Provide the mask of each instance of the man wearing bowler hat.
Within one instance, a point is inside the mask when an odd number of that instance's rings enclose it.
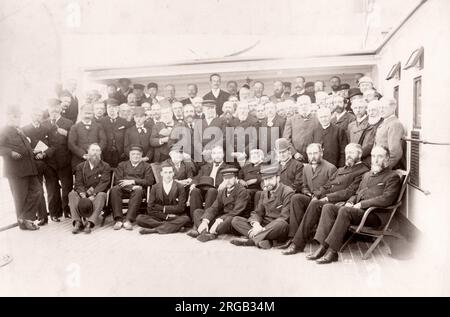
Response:
[[[279,165],[273,165],[261,167],[261,176],[264,187],[264,191],[259,200],[257,207],[252,211],[249,220],[243,217],[237,216],[233,218],[232,223],[233,228],[247,238],[243,240],[237,239],[231,241],[232,244],[239,246],[256,246],[263,249],[268,249],[272,247],[272,241],[284,241],[287,237],[289,228],[288,224],[290,204],[291,198],[294,193],[293,189],[285,185],[280,182],[279,169]]]
[[[89,146],[87,156],[87,160],[77,165],[75,172],[75,183],[74,190],[69,193],[69,205],[74,227],[72,233],[76,234],[80,232],[84,229],[84,233],[90,233],[95,224],[97,219],[105,204],[106,200],[106,192],[110,183],[111,171],[109,164],[101,160],[101,149],[99,145],[95,143]]]
[[[154,150],[150,143],[150,138],[153,126],[154,125],[145,125],[146,119],[145,115],[145,111],[143,107],[139,107],[134,109],[134,119],[135,125],[129,128],[125,131],[124,142],[124,152],[127,157],[129,153],[131,145],[138,145],[142,146],[144,155],[143,160],[148,162],[153,160],[153,154]]]
[[[217,197],[212,206],[206,209],[196,209],[193,216],[194,228],[188,232],[189,236],[193,237],[202,242],[206,242],[217,238],[218,235],[233,232],[231,223],[234,216],[242,215],[246,207],[249,197],[246,188],[239,183],[237,178],[238,168],[232,166],[228,166],[220,171],[224,180],[225,186],[219,190]]]
[[[186,200],[186,193],[183,185],[174,181],[174,167],[164,161],[161,166],[161,172],[162,182],[156,184],[152,187],[148,204],[147,213],[138,215],[136,221],[139,226],[144,227],[139,232],[142,234],[150,234],[154,233],[165,234],[178,232],[182,227],[190,221],[189,217],[184,213]]]
[[[132,89],[130,87],[131,82],[130,79],[126,78],[121,78],[118,80],[119,86],[119,90],[117,91],[117,95],[119,104],[127,103],[127,98],[130,93],[132,93]]]
[[[142,103],[146,101],[144,92],[145,86],[141,84],[134,84],[133,87],[133,93],[136,97],[136,106],[140,107],[141,105],[142,107]]]
[[[150,164],[147,163],[142,160],[143,154],[143,148],[139,145],[131,145],[129,155],[130,160],[119,163],[114,175],[115,175],[114,182],[115,186],[111,190],[110,197],[114,220],[115,221],[114,230],[118,230],[122,228],[122,226],[127,230],[132,230],[137,214],[142,202],[146,188],[154,183],[154,178]],[[123,223],[122,200],[125,196],[129,196],[128,209],[125,223]]]

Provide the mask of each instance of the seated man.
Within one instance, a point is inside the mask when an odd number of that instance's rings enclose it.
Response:
[[[261,184],[260,169],[264,159],[264,154],[262,150],[258,149],[254,149],[250,151],[250,155],[249,159],[241,169],[239,173],[239,183],[246,188],[249,195],[249,201],[246,209],[251,211],[254,210],[257,204],[254,203],[255,197],[255,193],[261,190]]]
[[[261,176],[264,186],[264,191],[260,198],[258,205],[251,215],[249,219],[237,216],[233,218],[232,225],[234,229],[247,238],[246,240],[232,240],[231,243],[240,246],[256,246],[260,248],[267,249],[271,248],[273,240],[284,241],[287,237],[289,228],[288,224],[290,203],[294,190],[290,187],[280,182],[279,169],[278,165],[261,168]]]
[[[139,145],[131,145],[129,154],[130,160],[119,163],[115,173],[114,181],[115,185],[111,190],[110,197],[114,220],[115,221],[114,230],[118,230],[122,228],[122,226],[127,230],[132,230],[137,213],[140,208],[146,187],[151,185],[154,183],[154,179],[150,164],[147,163],[142,160],[143,154],[143,148]],[[123,196],[129,196],[128,209],[125,223],[123,223],[122,200]]]
[[[302,187],[303,171],[303,164],[298,161],[292,157],[291,149],[291,145],[287,139],[281,138],[275,141],[275,150],[280,167],[280,182],[292,188],[296,192],[300,192]]]
[[[106,192],[110,183],[111,171],[109,164],[101,160],[101,149],[98,144],[94,143],[89,146],[87,156],[87,160],[77,165],[75,172],[75,183],[74,190],[69,193],[69,206],[74,227],[72,233],[76,234],[80,232],[84,229],[84,233],[90,233],[95,224],[98,217],[105,205],[106,199]]]
[[[392,205],[395,201],[401,187],[401,183],[399,175],[389,167],[390,159],[389,149],[381,146],[375,146],[372,150],[372,161],[371,170],[363,175],[362,180],[355,194],[341,207],[334,204],[327,204],[323,207],[317,230],[314,239],[320,243],[320,247],[312,254],[308,255],[306,259],[313,260],[317,260],[317,264],[325,264],[338,261],[338,254],[348,229],[352,225],[359,225],[367,208],[374,207],[386,207]],[[365,222],[365,226],[374,227],[379,227],[382,223],[382,219],[375,213],[370,213]]]
[[[161,170],[162,182],[155,184],[151,189],[147,210],[147,214],[138,215],[135,223],[144,228],[139,231],[142,234],[151,234],[153,233],[166,234],[178,232],[184,225],[190,221],[189,217],[184,213],[186,198],[186,194],[183,185],[174,181],[174,170],[173,166],[166,163],[162,163]]]
[[[355,143],[351,143],[346,146],[345,152],[346,154],[346,166],[338,169],[325,184],[315,191],[301,221],[299,226],[289,247],[283,254],[288,255],[294,254],[303,251],[307,243],[312,236],[314,227],[318,222],[320,218],[322,207],[328,203],[336,203],[346,201],[355,193],[362,179],[362,175],[369,170],[365,164],[361,162],[362,149],[360,145]],[[295,208],[293,201],[290,208]],[[302,204],[301,208],[306,208]]]
[[[173,173],[174,171],[173,179],[178,183],[182,185],[188,189],[192,182],[194,175],[195,171],[195,167],[193,163],[189,161],[184,161],[184,153],[182,147],[175,144],[171,146],[171,150],[169,153],[170,158],[163,162],[173,167]]]
[[[334,165],[323,159],[323,153],[322,146],[317,143],[312,143],[306,148],[309,164],[306,164],[303,170],[303,183],[301,192],[292,196],[291,203],[289,225],[289,237],[292,238],[295,234],[303,218],[305,211],[313,196],[318,193],[320,187],[326,184],[330,178],[335,173],[336,169]]]
[[[217,146],[212,149],[211,154],[212,162],[209,162],[202,165],[197,176],[194,179],[190,187],[189,203],[191,219],[193,220],[194,212],[196,209],[209,208],[214,202],[217,196],[218,191],[217,189],[221,184],[223,180],[220,170],[225,167],[224,158],[224,152],[222,147]],[[213,180],[213,187],[207,187],[197,188],[197,184],[201,181],[199,180],[204,176],[210,176]],[[203,207],[203,203],[205,204]]]
[[[221,170],[224,184],[224,188],[219,190],[217,197],[212,206],[206,209],[196,209],[193,216],[194,228],[188,232],[189,236],[193,237],[202,242],[209,241],[215,239],[217,235],[231,233],[232,231],[232,219],[236,216],[241,215],[245,210],[249,197],[247,191],[244,186],[240,185],[237,178],[238,169],[230,166]]]

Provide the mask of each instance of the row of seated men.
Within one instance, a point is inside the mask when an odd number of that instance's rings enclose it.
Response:
[[[285,155],[300,167],[296,175],[283,173],[286,167],[279,161],[266,164],[261,150],[252,150],[249,161],[241,167],[224,162],[224,150],[218,146],[212,150],[213,163],[204,164],[198,175],[192,178],[175,179],[184,158],[179,148],[174,147],[171,153],[171,160],[161,163],[161,181],[152,185],[150,165],[142,160],[143,148],[136,144],[131,147],[128,161],[120,163],[114,174],[114,186],[109,194],[115,222],[114,229],[124,228],[131,231],[137,224],[141,234],[166,234],[178,232],[183,228],[192,227],[186,234],[202,242],[212,241],[224,233],[244,237],[231,240],[232,244],[239,246],[255,246],[262,249],[274,247],[288,249],[282,253],[288,255],[303,252],[306,245],[313,237],[321,246],[307,258],[321,264],[330,263],[338,260],[338,254],[349,226],[359,224],[366,209],[370,207],[385,207],[393,204],[399,192],[401,184],[399,176],[389,166],[390,151],[382,146],[374,146],[371,152],[371,168],[361,161],[362,148],[359,144],[349,143],[345,150],[345,166],[338,168],[324,159],[321,144],[313,143],[307,147],[308,163],[302,164],[292,157],[290,146],[286,139],[278,139],[274,147],[278,158]],[[74,225],[73,233],[85,232],[90,233],[105,206],[106,192],[110,185],[111,170],[109,164],[101,160],[101,148],[96,144],[90,144],[86,161],[77,166],[74,189],[68,197]],[[377,227],[383,223],[383,217],[373,213],[368,218],[365,225]],[[151,187],[148,203],[143,214],[139,211],[147,185]],[[125,196],[130,198],[125,219],[122,213],[122,200]],[[293,178],[298,180],[298,187],[293,186]]]

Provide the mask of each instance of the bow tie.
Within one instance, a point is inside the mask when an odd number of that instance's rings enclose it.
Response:
[[[142,132],[146,133],[147,131],[145,127],[139,127],[138,129],[138,133],[141,134]]]

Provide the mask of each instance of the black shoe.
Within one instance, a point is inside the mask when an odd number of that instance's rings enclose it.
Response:
[[[83,226],[81,222],[82,221],[76,221],[74,227],[72,231],[73,234],[76,234],[82,232],[83,228]]]
[[[288,239],[286,242],[280,245],[276,246],[274,246],[274,248],[279,249],[286,249],[291,246],[292,240],[293,239]]]
[[[272,248],[272,242],[269,240],[262,240],[262,241],[258,243],[258,247],[262,249],[266,249],[265,250]]]
[[[35,223],[30,220],[21,219],[23,220],[19,221],[19,228],[23,230],[31,230],[29,231],[39,230],[40,228]]]
[[[189,236],[193,238],[197,238],[199,236],[199,232],[195,229],[192,229],[188,231],[187,234]]]
[[[142,234],[151,234],[158,233],[157,229],[155,228],[143,228],[139,230],[139,233]]]
[[[326,253],[327,249],[327,248],[322,245],[315,251],[315,252],[306,256],[307,259],[310,260],[316,260],[320,258]]]
[[[328,264],[333,262],[337,262],[339,257],[337,252],[330,249],[329,249],[325,255],[321,258],[316,261],[317,264]]]
[[[69,214],[65,214],[64,217],[67,219],[71,219],[72,217],[70,213]]]
[[[89,234],[92,232],[92,228],[94,227],[94,224],[88,221],[84,229],[84,233]]]
[[[293,243],[292,242],[287,250],[282,252],[283,255],[293,255],[299,253],[304,251],[299,248]]]
[[[48,218],[43,218],[45,219],[40,219],[38,223],[38,226],[43,226],[47,224],[48,224]]]
[[[240,239],[234,239],[229,242],[232,244],[238,246],[255,246],[255,244],[253,240],[249,239],[244,239],[246,240]]]
[[[213,240],[217,238],[217,236],[216,234],[206,233],[204,232],[198,236],[197,239],[198,241],[203,242],[207,242]]]
[[[52,216],[51,219],[53,222],[60,222],[60,221],[59,217],[56,217]]]

